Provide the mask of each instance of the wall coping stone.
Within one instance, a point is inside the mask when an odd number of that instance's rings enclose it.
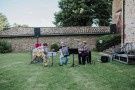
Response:
[[[97,35],[110,34],[110,28],[108,27],[103,26],[101,27],[94,27],[87,26],[83,27],[39,27],[41,30],[40,29],[41,33],[41,37],[46,36],[72,36],[87,35]],[[6,30],[0,31],[0,38],[17,37],[34,37],[34,28],[38,28],[36,27],[12,27]]]

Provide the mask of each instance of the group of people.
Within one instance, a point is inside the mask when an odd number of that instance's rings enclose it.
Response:
[[[91,52],[89,47],[88,46],[86,41],[80,42],[78,39],[77,43],[78,41],[78,47],[77,45],[78,49],[78,59],[80,66],[81,64],[84,65],[87,63],[85,62],[90,63],[91,63]]]
[[[85,62],[90,63],[91,63],[91,52],[89,47],[88,46],[86,41],[80,42],[79,39],[77,42],[78,46],[77,44],[78,54],[78,61],[79,65],[84,65],[87,63]],[[68,58],[69,54],[68,48],[64,42],[61,42],[61,45],[59,50],[60,54],[60,66],[64,65],[65,63],[65,66],[68,62]]]
[[[35,62],[41,62],[40,58],[41,60],[41,58],[44,60],[42,61],[44,66],[47,66],[48,64],[48,53],[49,49],[48,48],[48,44],[46,43],[42,44],[40,43],[36,43],[34,46],[33,50],[32,51],[32,61],[31,62],[37,61]]]
[[[79,65],[84,65],[87,63],[85,62],[90,63],[91,63],[91,53],[89,48],[86,42],[87,41],[79,42],[81,41],[77,41],[78,45],[77,44],[78,54],[78,61]],[[46,67],[47,66],[48,58],[49,58],[48,55],[49,49],[48,48],[48,44],[46,43],[42,44],[38,43],[36,43],[33,50],[33,60],[36,56],[40,56],[44,59],[43,62],[45,62]],[[68,58],[69,54],[69,49],[67,45],[63,42],[61,42],[60,45],[59,50],[60,56],[59,57],[60,63],[59,64],[60,66],[67,65],[69,57]],[[36,53],[37,52],[39,53]]]

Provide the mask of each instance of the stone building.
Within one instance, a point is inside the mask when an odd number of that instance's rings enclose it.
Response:
[[[135,0],[125,0],[125,7],[124,5],[125,9],[125,25],[124,34],[125,32],[124,41],[126,43],[134,43],[135,45]]]
[[[113,16],[112,14],[113,19],[113,23],[117,25],[117,30],[120,30],[122,39],[122,45],[124,45],[126,43],[133,43],[133,48],[135,48],[135,0],[113,0],[113,8],[112,12]]]
[[[112,12],[112,21],[113,19],[112,23],[115,24],[116,24],[117,28],[117,32],[121,32],[122,28],[123,20],[122,18],[123,16],[122,12],[123,14],[122,10],[123,12],[122,7],[123,4],[122,0],[113,0],[113,4],[112,7],[113,5]]]
[[[67,43],[69,47],[74,48],[78,47],[77,46],[77,39],[80,39],[82,41],[86,40],[90,48],[91,49],[95,48],[96,40],[97,37],[103,35],[111,33],[109,27],[100,27],[96,28],[88,27],[60,27],[62,28],[54,27],[40,27],[41,36],[39,38],[39,42],[44,43],[46,43],[45,42],[49,44],[49,46],[54,43],[55,43],[59,44],[62,40],[63,41]],[[21,52],[24,51],[30,51],[35,43],[36,43],[37,38],[35,37],[34,36],[34,27],[28,27],[24,28],[19,27],[21,28],[11,28],[7,30],[1,31],[0,34],[0,39],[5,39],[9,42],[11,42],[13,51]]]

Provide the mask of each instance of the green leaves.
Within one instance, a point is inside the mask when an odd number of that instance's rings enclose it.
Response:
[[[99,19],[101,27],[102,26],[108,26],[109,24],[109,20],[107,20],[111,18],[111,14],[112,10],[111,12],[112,8],[111,10],[112,5],[111,4],[112,0],[62,0],[60,1],[59,2],[59,8],[61,9],[60,12],[54,14],[55,16],[55,21],[53,23],[57,26],[90,26],[92,23],[92,19],[97,18]]]
[[[105,35],[98,38],[96,42],[96,47],[97,51],[102,51],[107,49],[113,46],[117,45],[121,43],[121,35],[119,34],[112,34],[110,35]],[[100,40],[102,40],[102,43],[100,43]]]
[[[8,28],[9,26],[8,20],[7,20],[6,16],[1,13],[0,14],[0,31],[4,29],[4,28]]]
[[[7,53],[12,51],[12,48],[11,43],[8,42],[4,40],[1,40],[0,43],[0,53]]]

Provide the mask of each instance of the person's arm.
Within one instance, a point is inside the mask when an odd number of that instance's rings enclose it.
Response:
[[[87,51],[88,54],[90,50],[88,46],[87,47],[86,49]]]
[[[81,47],[78,47],[78,51],[80,54],[83,50]]]
[[[85,52],[89,52],[88,46],[86,46],[88,45],[84,46],[83,51]]]
[[[60,55],[62,58],[64,56],[62,50],[63,49],[59,49]]]

